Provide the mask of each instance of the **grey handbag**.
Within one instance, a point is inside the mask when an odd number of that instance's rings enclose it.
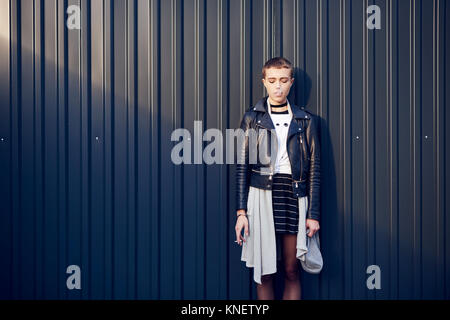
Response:
[[[306,272],[314,274],[318,274],[322,270],[323,264],[323,259],[320,250],[320,244],[319,235],[317,231],[311,238],[307,235],[310,232],[308,228],[306,231],[306,239],[307,252],[305,255],[305,259],[300,261],[303,268]]]

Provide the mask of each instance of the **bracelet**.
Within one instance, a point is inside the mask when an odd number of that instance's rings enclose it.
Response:
[[[237,215],[237,219],[239,216],[245,215],[243,216],[247,217],[247,214],[245,213],[241,213]]]

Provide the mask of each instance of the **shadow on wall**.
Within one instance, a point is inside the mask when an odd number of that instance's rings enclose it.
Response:
[[[178,212],[173,209],[174,201],[166,201],[161,210],[165,215],[156,209],[160,200],[151,195],[160,188],[171,189],[167,182],[158,175],[159,163],[169,163],[171,144],[164,144],[158,149],[158,137],[170,142],[170,135],[174,125],[169,114],[151,106],[152,100],[150,93],[143,90],[137,95],[138,81],[135,57],[126,51],[134,51],[135,47],[122,47],[117,39],[126,38],[125,30],[112,35],[117,43],[112,47],[110,37],[103,41],[96,41],[103,33],[88,32],[89,28],[83,24],[81,31],[66,29],[61,9],[56,13],[56,3],[45,3],[46,9],[54,9],[55,15],[47,18],[54,21],[37,23],[30,7],[33,3],[22,2],[14,9],[21,10],[18,14],[11,9],[11,33],[0,32],[0,50],[10,52],[9,75],[2,75],[1,97],[6,103],[1,115],[10,113],[11,123],[7,117],[10,128],[1,161],[5,166],[8,184],[4,194],[5,214],[0,214],[1,236],[0,277],[1,287],[0,297],[7,299],[115,299],[158,298],[159,264],[167,271],[166,279],[181,272],[177,258],[162,256],[158,250],[169,252],[178,246],[165,238],[173,238],[169,231]],[[68,290],[65,283],[69,275],[65,271],[69,265],[79,265],[81,270],[81,290]],[[172,163],[163,168],[168,177],[175,176],[175,167]],[[148,89],[151,75],[146,74],[139,87]],[[162,112],[155,121],[153,112]],[[19,21],[21,27],[14,26]]]
[[[327,289],[330,284],[334,282],[339,286],[342,280],[341,271],[336,263],[338,261],[341,266],[343,262],[343,258],[340,254],[339,241],[336,241],[336,237],[340,237],[335,228],[338,222],[339,218],[343,216],[343,212],[338,212],[337,198],[336,175],[334,156],[329,129],[327,124],[316,111],[310,110],[308,104],[312,88],[312,82],[310,76],[303,70],[296,67],[294,70],[294,76],[295,80],[291,89],[288,99],[295,104],[317,116],[319,120],[319,136],[321,143],[321,216],[319,236],[321,240],[321,250],[324,261],[324,267],[319,275],[309,274],[302,269],[300,262],[297,263],[300,270],[302,293],[302,299],[309,300],[313,300],[320,299],[327,295],[323,291]],[[281,300],[284,288],[284,267],[282,261],[277,266],[278,271],[275,278],[275,298]],[[326,263],[333,261],[333,265]]]
[[[296,104],[301,107],[306,108],[307,104],[309,100],[312,86],[312,81],[308,74],[303,70],[295,66],[294,71],[294,78],[295,80],[289,94],[288,99],[292,101]]]

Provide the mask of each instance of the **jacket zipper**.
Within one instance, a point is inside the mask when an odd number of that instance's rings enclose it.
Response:
[[[304,182],[306,180],[294,180],[293,178],[293,180],[295,183],[296,188],[298,188],[298,183]]]
[[[262,174],[260,169],[259,171],[252,168],[251,170],[260,174]],[[272,176],[273,174],[272,170],[269,175]]]
[[[302,133],[300,133],[300,148],[302,152],[301,151],[300,158],[300,177],[301,179],[304,167],[304,163],[302,154],[303,152],[303,148]],[[297,188],[297,184],[296,182],[296,186]]]
[[[300,157],[300,177],[301,177],[303,169],[303,159],[301,155]],[[291,168],[293,167],[292,164],[291,160],[288,152],[289,163],[290,161]],[[300,133],[300,142],[302,146],[302,133]],[[296,183],[296,187],[298,187],[298,182],[302,181],[300,180],[294,180]],[[287,138],[286,145],[286,150],[288,150],[288,140]],[[302,154],[303,152],[303,147],[302,149]]]

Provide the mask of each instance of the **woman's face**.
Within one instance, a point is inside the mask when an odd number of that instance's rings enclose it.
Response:
[[[269,101],[273,104],[281,104],[285,102],[288,95],[291,87],[295,79],[290,77],[290,69],[286,68],[272,68],[274,67],[266,69],[265,77],[266,78],[262,79],[264,86],[265,86],[269,96]]]

